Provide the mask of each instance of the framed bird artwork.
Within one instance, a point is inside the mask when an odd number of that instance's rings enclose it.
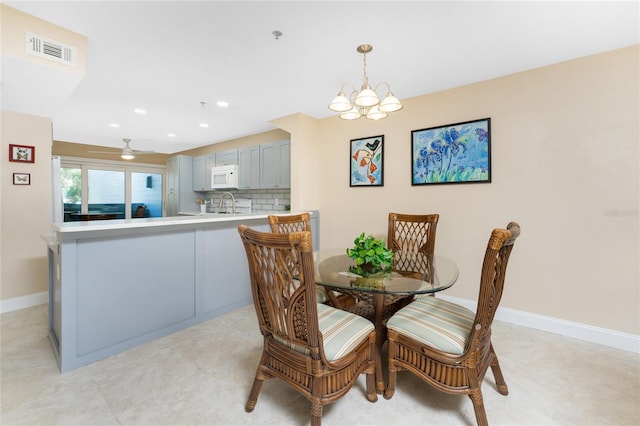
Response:
[[[350,187],[365,186],[383,186],[384,181],[383,166],[384,154],[383,150],[384,144],[384,135],[356,139],[352,139],[350,145]]]

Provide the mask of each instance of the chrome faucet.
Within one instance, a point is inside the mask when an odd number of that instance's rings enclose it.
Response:
[[[230,192],[223,192],[219,203],[219,209],[222,209],[223,207],[223,202],[226,195],[228,195],[231,197],[232,203],[232,214],[235,214],[236,212],[236,201],[234,195]]]

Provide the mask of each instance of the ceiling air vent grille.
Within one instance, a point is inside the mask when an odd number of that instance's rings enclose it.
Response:
[[[26,35],[26,53],[35,56],[71,66],[76,66],[76,61],[77,50],[75,47],[61,43],[57,41],[43,37],[39,35],[27,32]]]

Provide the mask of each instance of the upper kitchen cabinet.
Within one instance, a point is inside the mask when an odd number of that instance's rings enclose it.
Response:
[[[260,189],[260,148],[257,144],[256,146],[243,147],[238,149],[239,181],[239,189]]]
[[[195,157],[193,157],[193,191],[207,191],[211,190],[211,169],[215,164],[215,154],[211,154]]]
[[[205,190],[205,160],[206,156],[199,156],[197,157],[193,157],[192,162],[192,189],[195,191],[201,191]]]
[[[192,157],[184,155],[178,155],[169,158],[167,161],[166,177],[167,175],[167,191],[192,191]]]
[[[283,140],[275,142],[263,144],[260,145],[260,188],[266,189],[269,188],[290,188],[290,140]]]
[[[232,149],[215,153],[215,166],[236,165],[238,164],[238,149]]]

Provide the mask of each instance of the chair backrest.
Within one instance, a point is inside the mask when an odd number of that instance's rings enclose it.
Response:
[[[144,205],[138,205],[136,208],[133,218],[143,218],[145,217],[146,209],[147,207]]]
[[[479,294],[474,325],[470,340],[471,344],[476,338],[482,347],[490,343],[491,325],[502,296],[507,266],[515,241],[520,234],[520,227],[518,223],[510,222],[506,229],[494,229],[488,242],[482,268]]]
[[[272,233],[287,233],[307,231],[311,231],[310,221],[310,217],[309,213],[300,213],[302,214],[288,215],[269,215],[268,218]]]
[[[281,342],[302,347],[312,354],[319,354],[319,333],[316,303],[315,278],[312,242],[310,231],[281,234],[255,231],[244,225],[239,225],[238,230],[245,248],[249,267],[253,299],[261,332],[265,337],[272,336]]]
[[[408,271],[419,272],[423,274],[430,273],[435,249],[436,230],[439,218],[439,214],[418,215],[390,213],[388,221],[387,247],[394,252],[394,269],[400,271]]]

